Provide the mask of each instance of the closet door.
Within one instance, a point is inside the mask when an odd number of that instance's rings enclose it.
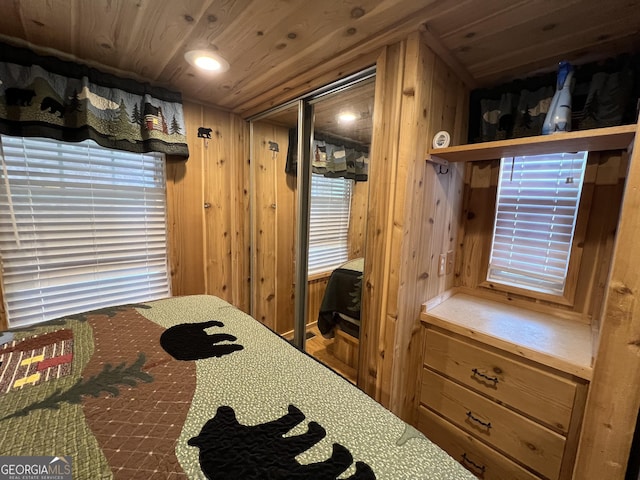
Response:
[[[370,141],[374,91],[374,69],[336,85],[332,85],[251,119],[250,203],[251,209],[251,315],[291,341],[299,348],[304,349],[306,339],[314,336],[322,340],[320,333],[313,330],[319,319],[319,310],[326,284],[333,271],[349,260],[359,258],[363,264],[368,194],[366,165]],[[356,330],[354,338],[347,338],[352,374],[355,383],[358,355]],[[323,350],[317,358],[324,361],[346,345],[338,346],[332,352],[323,341],[318,348]],[[345,166],[356,158],[360,167],[357,177],[349,164],[349,172],[334,168],[333,162]],[[321,140],[322,146],[332,159],[329,163],[320,161],[318,141],[314,141],[315,136]],[[346,109],[353,110],[353,123],[346,123],[338,117]],[[339,213],[334,212],[334,202],[343,204]],[[334,252],[334,243],[339,243],[343,251]],[[350,303],[354,297],[351,290],[345,294]],[[345,224],[336,228],[338,214]],[[310,214],[314,208],[322,213],[320,217]],[[319,198],[326,203],[316,207]],[[315,242],[310,245],[310,230]],[[312,196],[312,183],[317,186]],[[308,275],[310,267],[314,275]]]

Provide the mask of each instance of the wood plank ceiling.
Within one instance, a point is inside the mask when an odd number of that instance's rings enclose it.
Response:
[[[435,51],[443,57],[471,87],[491,85],[537,72],[554,70],[558,61],[564,59],[577,63],[597,60],[623,52],[637,51],[640,44],[640,0],[247,0],[1,0],[0,40],[79,60],[88,64],[181,91],[184,97],[242,113],[254,107],[272,90],[298,79],[312,68],[324,65],[336,67],[337,57],[347,62],[403,37],[411,31],[422,28]],[[199,73],[184,60],[185,51],[211,47],[230,62],[230,70],[217,76]]]

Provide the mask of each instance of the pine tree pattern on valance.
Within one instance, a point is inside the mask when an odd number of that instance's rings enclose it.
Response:
[[[339,138],[320,132],[314,132],[314,137],[311,154],[312,168],[312,173],[332,178],[342,177],[360,182],[368,180],[369,147],[355,142]],[[289,175],[297,175],[297,128],[289,129],[289,141],[285,171]]]
[[[63,141],[76,142],[91,139],[104,147],[140,153],[153,151],[177,156],[188,157],[188,151],[181,94],[147,84],[105,73],[84,65],[47,56],[38,55],[29,50],[0,43],[0,132],[7,135],[27,137],[45,137]]]

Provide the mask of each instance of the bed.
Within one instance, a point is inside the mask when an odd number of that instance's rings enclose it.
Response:
[[[327,338],[333,338],[337,327],[354,338],[359,338],[360,322],[360,304],[364,263],[364,258],[360,257],[348,261],[332,271],[327,284],[319,311],[317,326],[322,335]]]
[[[74,479],[123,478],[161,479],[200,478],[245,480],[260,479],[436,479],[459,480],[476,478],[434,444],[334,372],[302,352],[246,314],[217,297],[201,295],[171,298],[147,303],[109,308],[56,320],[31,328],[13,331],[0,347],[0,456],[51,456],[51,462],[63,462],[72,468]]]

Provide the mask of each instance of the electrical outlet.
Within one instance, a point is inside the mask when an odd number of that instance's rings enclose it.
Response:
[[[442,276],[445,275],[447,266],[447,254],[443,253],[439,255],[438,276]]]
[[[446,255],[446,275],[449,275],[453,273],[454,267],[454,252],[453,250],[449,250]]]

